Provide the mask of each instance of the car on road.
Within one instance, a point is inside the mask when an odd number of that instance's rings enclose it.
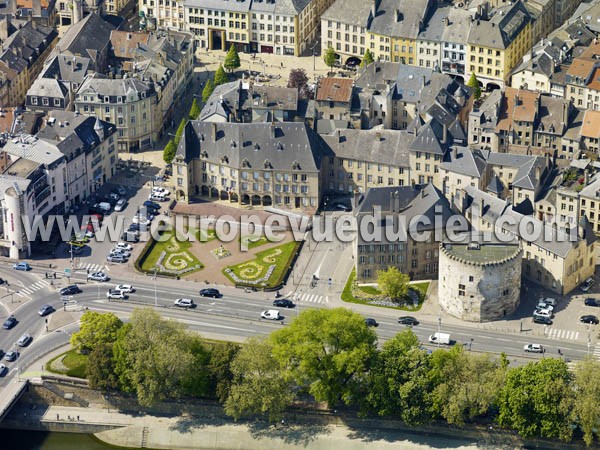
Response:
[[[82,291],[78,286],[74,284],[75,285],[70,285],[60,290],[59,293],[62,296],[72,295],[77,294],[82,292]]]
[[[415,318],[411,316],[401,316],[400,318],[399,316],[398,323],[400,324],[413,326],[414,325],[418,325],[419,323],[419,321]]]
[[[131,256],[131,252],[127,250],[119,248],[113,248],[110,253],[110,255],[122,255],[126,258],[128,258]]]
[[[109,299],[121,299],[123,300],[128,298],[128,297],[125,292],[119,290],[113,289],[109,289],[109,290],[105,296]]]
[[[600,307],[600,300],[599,300],[592,298],[586,298],[584,302],[585,305],[587,306],[596,307]]]
[[[369,327],[378,327],[379,325],[377,321],[375,319],[371,318],[366,318],[365,320],[365,324]]]
[[[594,283],[594,282],[593,278],[590,277],[583,282],[580,287],[580,290],[584,292],[588,292],[591,288]]]
[[[8,371],[8,369],[6,365],[2,364],[0,364],[0,377],[4,377]]]
[[[273,306],[289,308],[293,308],[296,306],[293,302],[292,300],[288,299],[275,299],[272,304]]]
[[[547,325],[552,325],[553,322],[552,321],[549,317],[534,315],[533,318],[533,322],[535,323]]]
[[[13,265],[13,269],[16,270],[23,271],[27,271],[31,270],[31,269],[30,265],[26,262],[18,262]]]
[[[110,279],[104,272],[100,271],[88,275],[87,278],[89,280],[104,282],[108,281]]]
[[[18,357],[18,352],[14,351],[9,351],[4,355],[4,359],[7,361],[11,362],[15,361]]]
[[[4,322],[3,324],[3,328],[7,330],[12,329],[18,322],[14,315],[10,315]]]
[[[119,250],[130,252],[133,250],[133,246],[124,242],[118,242],[115,248]]]
[[[174,305],[178,307],[187,308],[191,308],[195,306],[195,305],[192,299],[186,298],[179,298],[174,301]]]
[[[120,212],[124,210],[127,204],[127,201],[124,199],[119,199],[115,205],[114,210],[116,212]]]
[[[208,297],[217,298],[221,297],[221,294],[219,290],[214,288],[204,288],[199,291],[199,295],[203,297]]]
[[[21,336],[17,342],[17,345],[20,347],[25,347],[29,345],[33,339],[32,336],[26,333]]]
[[[116,263],[123,263],[127,262],[127,258],[124,255],[120,254],[111,254],[106,257],[107,262]]]
[[[538,353],[544,353],[545,351],[544,347],[540,344],[530,343],[531,344],[526,344],[523,349],[525,352]]]
[[[38,314],[43,317],[44,316],[48,315],[55,311],[54,307],[50,305],[46,304],[47,305],[44,305],[39,309]]]
[[[588,324],[593,324],[595,325],[599,323],[599,320],[597,316],[593,315],[585,315],[580,317],[580,322]]]
[[[135,292],[135,288],[130,284],[120,284],[115,287],[115,290],[118,290],[127,293],[131,293]]]
[[[269,320],[279,320],[281,317],[278,310],[266,310],[261,313],[261,318]]]

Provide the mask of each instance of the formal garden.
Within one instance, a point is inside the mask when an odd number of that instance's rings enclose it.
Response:
[[[189,251],[193,243],[185,240],[181,240],[177,239],[174,230],[168,230],[163,232],[162,236],[168,236],[168,239],[161,241],[151,241],[147,244],[149,247],[143,251],[138,262],[142,271],[148,273],[154,272],[177,276],[186,275],[200,270],[205,266]],[[206,235],[204,240],[209,240],[214,239],[214,235]],[[199,235],[200,231],[195,234]]]

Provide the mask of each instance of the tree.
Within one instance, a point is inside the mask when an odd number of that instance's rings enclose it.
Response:
[[[271,334],[274,356],[284,371],[286,379],[292,380],[301,387],[307,387],[311,395],[318,401],[326,401],[330,407],[334,407],[342,401],[347,404],[358,403],[357,392],[366,379],[367,371],[375,354],[376,346],[376,335],[366,324],[362,316],[343,308],[327,309],[312,309],[302,312],[290,325]]]
[[[470,78],[467,83],[467,86],[472,88],[473,92],[473,95],[475,99],[479,99],[481,96],[481,88],[478,80],[474,72],[472,72]]]
[[[216,71],[214,76],[213,83],[215,87],[229,82],[229,78],[222,65],[220,65]]]
[[[106,391],[116,390],[119,389],[119,379],[116,373],[115,360],[113,350],[113,343],[100,343],[93,349],[89,355],[86,368],[86,377],[88,380],[91,388]]]
[[[333,48],[332,47],[328,47],[323,57],[325,63],[330,69],[336,64],[337,60],[337,56]]]
[[[87,311],[81,316],[80,327],[80,331],[72,334],[70,341],[71,345],[79,352],[84,353],[88,353],[100,344],[109,344],[115,342],[117,338],[117,333],[124,323],[113,313],[101,313],[94,311]]]
[[[229,394],[234,375],[231,368],[233,361],[240,350],[240,345],[228,342],[227,343],[217,344],[213,346],[210,354],[210,358],[207,367],[209,378],[209,388],[210,394],[214,396],[222,403],[226,400]]]
[[[292,69],[290,72],[287,85],[288,88],[294,88],[298,89],[299,97],[302,98],[308,98],[310,93],[308,86],[308,77],[305,70],[300,68],[301,69]]]
[[[231,44],[230,48],[224,60],[223,66],[230,72],[240,67],[241,66],[240,59],[234,44]]]
[[[183,395],[199,397],[208,397],[210,394],[209,388],[210,384],[208,371],[206,370],[210,359],[210,352],[206,347],[201,337],[197,335],[191,335],[187,332],[187,345],[192,357],[192,361],[189,376],[183,380]]]
[[[408,293],[408,283],[411,279],[407,274],[403,274],[396,266],[389,266],[387,270],[377,270],[377,281],[379,290],[387,297],[394,301],[398,301],[406,297]]]
[[[578,362],[575,368],[574,388],[575,394],[574,407],[572,413],[572,422],[579,425],[583,433],[583,439],[588,446],[592,445],[594,439],[594,435],[598,436],[600,432],[600,362],[589,358],[582,361]]]
[[[203,89],[202,94],[202,100],[205,104],[209,99],[211,95],[214,90],[214,86],[212,80],[208,79]]]
[[[225,412],[236,420],[240,418],[259,414],[265,416],[272,421],[276,421],[280,419],[283,412],[294,400],[292,385],[282,377],[279,365],[272,353],[272,345],[269,341],[256,338],[251,338],[239,351],[232,362],[231,369],[233,380],[229,394],[224,405]]]
[[[196,97],[194,97],[190,110],[189,115],[189,119],[192,120],[196,120],[200,114],[201,110]]]
[[[371,50],[367,48],[364,54],[363,59],[360,64],[360,67],[366,67],[375,61],[374,60],[373,54],[369,51]]]
[[[502,426],[512,428],[525,438],[537,436],[548,438],[557,438],[567,441],[572,437],[572,431],[569,419],[573,405],[573,393],[571,385],[571,376],[564,361],[552,358],[545,358],[537,362],[509,369],[504,386],[500,393],[499,404],[498,423]]]
[[[184,132],[186,124],[187,124],[187,120],[186,118],[182,118],[180,123],[177,129],[175,134],[174,143],[175,147],[177,147]]]
[[[166,145],[163,151],[163,160],[168,164],[170,164],[174,158],[176,153],[177,148],[172,138]]]
[[[421,349],[421,345],[416,335],[410,330],[405,330],[386,342],[376,357],[376,361],[370,371],[368,390],[366,396],[369,409],[382,416],[396,416],[409,425],[423,424],[431,421],[431,384],[429,374],[430,367],[429,356],[426,351]]]

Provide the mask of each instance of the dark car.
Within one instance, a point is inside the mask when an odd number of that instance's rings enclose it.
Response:
[[[161,208],[161,206],[157,203],[148,200],[143,203],[143,206],[149,209],[160,210]]]
[[[76,285],[70,285],[60,290],[59,293],[62,296],[72,295],[77,294],[82,292],[80,288]]]
[[[9,351],[4,355],[4,359],[9,362],[15,361],[18,357],[19,356],[18,352],[14,351]]]
[[[0,364],[0,377],[1,377],[5,376],[8,371],[8,369],[4,364]]]
[[[379,325],[377,321],[375,319],[371,318],[366,318],[365,320],[365,324],[369,327],[378,327]]]
[[[592,298],[586,298],[585,301],[585,305],[588,306],[596,307],[600,307],[600,300],[599,300]]]
[[[54,307],[50,305],[45,304],[47,305],[44,305],[39,309],[38,314],[43,317],[55,311]]]
[[[538,315],[534,315],[533,318],[533,322],[535,323],[547,325],[552,325],[553,322],[552,321],[549,317],[540,316]]]
[[[140,225],[136,223],[129,224],[128,231],[140,231]]]
[[[204,288],[206,289],[202,289],[199,291],[199,295],[205,297],[219,298],[221,295],[219,291],[219,290],[212,288]]]
[[[293,308],[296,306],[295,305],[291,300],[287,299],[278,299],[273,301],[273,306],[289,308]]]
[[[419,321],[415,318],[411,316],[403,316],[398,318],[398,323],[405,325],[409,325],[411,326],[420,324],[419,323]]]
[[[16,318],[12,315],[8,317],[3,324],[3,328],[8,330],[13,328],[18,322]]]
[[[599,318],[594,315],[585,315],[580,317],[580,322],[590,324],[598,324],[599,322]]]

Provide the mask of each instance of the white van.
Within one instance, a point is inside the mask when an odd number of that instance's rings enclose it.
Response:
[[[261,318],[269,320],[279,320],[281,316],[280,315],[278,310],[266,310],[261,313]]]
[[[550,318],[552,318],[552,312],[548,310],[542,309],[540,310],[538,310],[534,311],[534,316]]]
[[[112,208],[109,202],[100,202],[97,207],[106,213],[110,212],[111,208]]]

